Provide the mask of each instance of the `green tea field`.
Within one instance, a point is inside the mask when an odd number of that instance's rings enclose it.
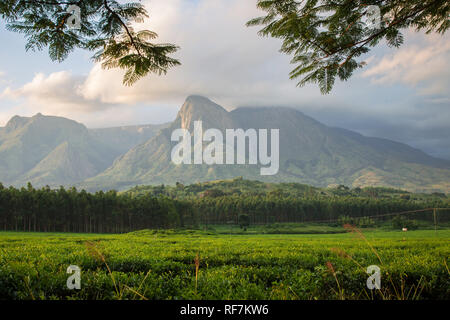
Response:
[[[450,230],[390,231],[371,231],[361,233],[357,228],[344,233],[332,234],[274,234],[228,235],[211,232],[187,230],[143,231],[119,235],[2,232],[0,236],[0,299],[222,299],[448,299],[450,295],[449,259],[450,255]],[[366,270],[371,264],[380,267],[381,289],[369,290],[366,284],[369,275]],[[80,289],[70,289],[66,286],[69,275],[66,270],[71,264],[80,267]]]

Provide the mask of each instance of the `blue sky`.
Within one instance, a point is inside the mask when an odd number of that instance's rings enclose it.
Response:
[[[354,130],[366,135],[382,137],[410,144],[433,155],[450,159],[450,70],[448,63],[450,56],[450,37],[435,35],[427,36],[410,31],[405,32],[405,44],[399,49],[392,49],[382,45],[364,57],[369,65],[347,82],[337,84],[331,95],[323,96],[315,85],[297,89],[295,81],[289,80],[288,73],[292,68],[288,57],[278,52],[280,44],[278,40],[257,37],[257,28],[247,28],[243,25],[249,19],[258,15],[254,1],[226,0],[154,0],[145,2],[151,17],[140,27],[156,31],[160,36],[158,41],[174,43],[182,47],[177,56],[183,64],[162,77],[150,76],[130,88],[121,85],[121,71],[104,71],[90,60],[91,52],[76,51],[63,63],[52,62],[46,52],[25,52],[23,35],[7,32],[0,21],[0,41],[5,45],[0,52],[0,127],[16,114],[27,116],[39,113],[69,117],[92,127],[98,127],[165,122],[173,120],[187,95],[201,94],[230,109],[242,106],[286,106],[296,108],[328,125]]]

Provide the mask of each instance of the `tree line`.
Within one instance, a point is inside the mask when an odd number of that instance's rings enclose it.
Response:
[[[239,195],[215,197],[191,198],[191,202],[195,211],[199,213],[202,224],[208,224],[239,223],[239,215],[244,214],[249,216],[250,224],[263,224],[293,222],[303,223],[308,222],[337,222],[343,216],[354,218],[371,216],[378,220],[392,219],[387,214],[438,207],[449,208],[448,200],[435,199],[424,201],[418,201],[396,198],[330,197],[324,197],[316,196],[312,197],[278,196],[270,193],[262,196]],[[424,220],[433,220],[432,211],[427,212],[420,212],[408,215],[409,218]],[[448,221],[448,214],[440,214],[440,221]]]
[[[115,191],[89,193],[83,190],[79,191],[75,188],[66,189],[62,187],[55,189],[47,187],[36,189],[30,184],[25,188],[4,187],[0,183],[0,230],[44,232],[116,233],[121,233],[144,229],[191,227],[200,225],[217,224],[239,224],[239,215],[248,215],[249,224],[265,224],[281,222],[306,222],[338,219],[344,215],[349,217],[374,216],[397,212],[435,207],[448,207],[448,200],[413,201],[404,199],[387,199],[344,197],[309,197],[281,196],[271,193],[264,195],[230,195],[214,197],[195,197],[187,199],[175,199],[164,196],[157,196],[146,194],[135,196],[125,193],[120,194]],[[421,218],[432,219],[431,213],[420,213]]]
[[[83,190],[79,191],[75,188],[66,189],[62,187],[53,191],[48,187],[37,189],[28,184],[27,188],[17,189],[13,187],[5,188],[0,183],[0,229],[4,230],[46,232],[114,233],[119,233],[148,228],[173,228],[182,226],[186,223],[192,224],[192,218],[188,216],[191,212],[185,202],[163,197],[147,197],[133,198],[128,195],[120,195],[115,191],[89,193]]]

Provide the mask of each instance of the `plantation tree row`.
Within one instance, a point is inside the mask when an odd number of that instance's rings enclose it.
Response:
[[[170,228],[184,225],[184,218],[190,225],[193,219],[182,215],[190,213],[182,202],[162,197],[158,198],[152,197],[143,197],[135,199],[125,195],[119,195],[114,191],[103,192],[101,191],[94,194],[83,191],[78,191],[74,188],[53,190],[49,188],[35,189],[29,184],[27,188],[16,189],[12,187],[4,188],[0,183],[0,229],[22,231],[46,231],[104,233],[117,233],[148,228]]]
[[[27,188],[17,189],[13,187],[5,188],[0,183],[0,230],[56,232],[118,233],[150,228],[171,228],[195,226],[199,224],[223,224],[230,223],[239,224],[239,215],[247,215],[251,224],[257,224],[279,222],[305,222],[337,219],[342,216],[354,217],[383,215],[387,213],[446,206],[445,201],[439,200],[417,202],[403,199],[381,199],[346,197],[311,198],[285,197],[273,195],[262,196],[240,195],[213,197],[199,197],[183,200],[172,199],[164,196],[141,195],[136,197],[126,194],[119,194],[115,191],[88,193],[84,190],[78,191],[74,188],[53,190],[48,187],[37,189],[28,184]],[[431,213],[417,213],[416,217],[422,217],[428,220],[432,219]]]
[[[257,196],[234,195],[232,196],[194,198],[190,200],[196,213],[198,211],[202,224],[209,224],[238,223],[239,215],[244,214],[248,215],[250,219],[250,224],[266,224],[280,222],[307,222],[337,220],[343,216],[353,217],[378,216],[380,220],[393,218],[391,216],[383,217],[387,214],[438,207],[449,207],[449,204],[442,200],[414,201],[388,198],[384,199],[349,197],[325,197],[301,198],[292,196],[284,197],[271,195]],[[431,211],[408,214],[409,218],[428,220],[434,219]],[[440,221],[447,221],[449,214],[441,214]]]

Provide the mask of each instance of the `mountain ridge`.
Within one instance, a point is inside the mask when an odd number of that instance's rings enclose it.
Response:
[[[73,120],[61,117],[43,115],[39,113],[31,117],[13,116],[4,127],[0,127],[0,182],[16,186],[22,186],[30,182],[34,185],[39,186],[49,185],[53,187],[68,186],[78,183],[103,171],[109,167],[116,158],[133,147],[153,136],[164,125],[151,125],[118,127],[103,129],[89,129],[84,125]]]
[[[187,184],[211,180],[228,179],[238,176],[246,178],[272,182],[296,182],[319,186],[325,186],[329,184],[342,184],[356,186],[365,186],[369,184],[419,191],[450,191],[450,161],[434,158],[419,150],[401,143],[379,138],[366,137],[357,133],[344,129],[329,127],[295,109],[274,107],[254,108],[250,107],[240,108],[229,111],[205,97],[189,96],[181,108],[174,122],[146,142],[133,148],[117,159],[112,166],[95,177],[87,179],[81,186],[89,189],[116,188],[122,189],[139,184],[174,184],[178,182]],[[181,128],[192,130],[194,121],[202,121],[203,129],[215,128],[222,130],[226,128],[243,129],[280,128],[280,172],[275,176],[260,176],[258,167],[249,165],[174,165],[170,160],[170,154],[173,144],[170,140],[172,131]]]
[[[91,129],[71,119],[37,114],[31,117],[13,116],[0,131],[0,182],[23,187],[28,181],[37,187],[47,185],[54,187],[74,185],[91,191],[113,189],[121,190],[143,184],[174,184],[178,182],[186,184],[215,180],[230,179],[241,176],[247,179],[271,182],[296,182],[322,187],[332,184],[342,184],[355,187],[374,186],[383,186],[421,192],[450,192],[450,161],[433,157],[420,150],[399,142],[381,138],[368,137],[346,129],[330,127],[296,109],[284,107],[242,107],[229,111],[206,97],[193,95],[186,98],[174,121],[159,125],[141,125]],[[187,129],[193,134],[194,121],[202,121],[203,129],[215,128],[220,130],[231,129],[280,129],[280,169],[276,176],[260,176],[260,166],[250,165],[175,165],[169,156],[175,143],[171,141],[172,131],[182,128]]]

